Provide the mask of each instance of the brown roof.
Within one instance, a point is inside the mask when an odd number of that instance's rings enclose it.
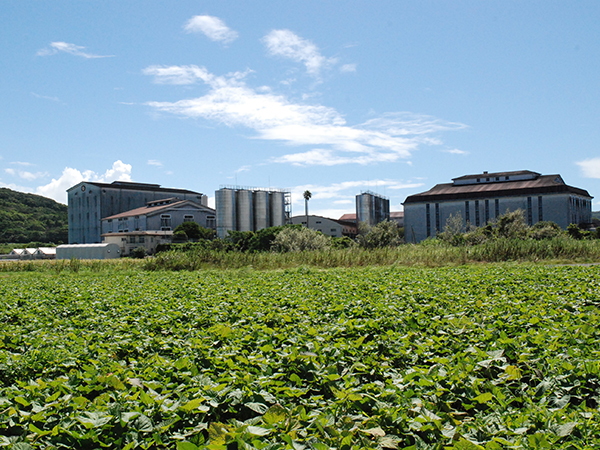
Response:
[[[338,220],[345,221],[356,221],[356,213],[349,213],[341,216]]]
[[[399,211],[395,212],[390,212],[390,218],[400,218],[404,217],[404,211]]]
[[[553,175],[543,175],[534,179],[457,185],[452,183],[438,184],[428,191],[412,195],[406,198],[404,204],[409,203],[441,201],[464,199],[481,198],[559,193],[571,193],[587,197],[592,198],[586,190],[566,185],[560,176],[555,174]],[[487,176],[497,176],[494,174],[486,174]]]
[[[184,189],[170,188],[164,188],[157,184],[144,183],[120,181],[115,181],[111,183],[104,183],[87,181],[83,181],[66,190],[68,192],[83,183],[95,186],[101,188],[149,191],[158,191],[166,193],[181,193],[192,194],[200,196],[204,194],[197,192]]]
[[[188,203],[195,206],[199,209],[203,209],[213,211],[212,208],[207,207],[198,204],[189,200],[182,200],[174,202],[156,206],[146,206],[127,211],[111,216],[103,218],[102,220],[112,219],[116,219],[135,216],[144,215],[149,215],[166,209],[170,209],[181,206],[184,204]],[[150,203],[156,203],[155,201]]]
[[[466,175],[452,179],[453,181],[458,180],[462,180],[482,178],[493,178],[498,177],[502,178],[506,176],[532,175],[537,176],[535,177],[542,175],[539,173],[527,170],[522,170],[520,171],[510,171],[502,172],[486,173]]]

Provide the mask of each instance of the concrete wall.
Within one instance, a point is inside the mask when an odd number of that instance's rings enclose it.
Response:
[[[69,259],[73,258],[78,259],[113,259],[121,257],[121,251],[118,245],[111,243],[101,244],[90,244],[68,245],[61,245],[56,248],[56,259]]]
[[[309,215],[308,218],[308,228],[321,232],[325,235],[333,237],[340,237],[347,235],[356,234],[350,232],[349,228],[342,225],[334,220],[325,217]],[[306,226],[306,215],[300,215],[292,217],[292,224],[298,225],[299,224]]]

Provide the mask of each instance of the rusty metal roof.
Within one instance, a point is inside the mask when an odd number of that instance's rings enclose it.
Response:
[[[206,210],[214,213],[216,211],[211,208],[201,205],[190,200],[182,200],[176,202],[155,206],[146,206],[123,212],[118,214],[103,218],[102,220],[115,219],[144,215],[150,215],[166,210],[177,208],[185,204],[189,204],[197,209]],[[150,203],[156,203],[155,201]]]
[[[404,204],[409,203],[441,201],[464,199],[515,196],[560,193],[571,193],[589,198],[593,198],[586,190],[566,185],[558,173],[553,175],[542,175],[534,179],[510,181],[492,182],[473,184],[466,184],[456,185],[452,183],[439,184],[427,191],[412,195],[406,198]],[[496,176],[496,174],[486,174],[486,176]]]

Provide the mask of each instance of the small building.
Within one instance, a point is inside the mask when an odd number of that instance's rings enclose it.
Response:
[[[73,259],[115,259],[121,257],[121,251],[118,245],[111,243],[97,243],[93,244],[68,244],[56,246],[56,260]]]
[[[356,223],[348,222],[315,215],[308,215],[308,228],[315,230],[332,237],[340,237],[347,236],[353,238],[358,234],[357,226]],[[299,215],[292,217],[292,224],[300,224],[307,227],[306,215]]]
[[[102,235],[106,236],[115,233],[127,233],[139,231],[171,231],[183,223],[189,221],[195,222],[204,228],[215,229],[215,210],[206,206],[196,203],[190,200],[181,200],[177,198],[168,198],[150,202],[146,206],[127,211],[111,216],[102,219]]]
[[[592,198],[586,190],[567,185],[559,174],[546,175],[526,170],[518,171],[502,172],[467,175],[452,179],[452,183],[439,184],[427,191],[407,197],[404,203],[405,236],[406,242],[419,242],[442,231],[450,215],[462,217],[464,227],[474,226],[480,227],[509,211],[524,210],[526,222],[531,225],[539,221],[553,221],[565,230],[569,224],[590,224],[592,219]]]
[[[404,226],[404,211],[392,211],[394,212],[390,212],[390,215],[389,220],[395,222],[399,228],[405,227]]]
[[[56,247],[38,247],[33,254],[33,258],[36,259],[40,259],[44,260],[51,259],[55,259],[56,257]]]
[[[24,253],[25,251],[25,249],[21,248],[16,248],[12,250],[11,250],[8,255],[11,259],[20,259]]]
[[[143,247],[147,255],[153,255],[156,251],[156,247],[160,244],[171,243],[172,241],[173,231],[134,231],[119,233],[109,233],[101,235],[103,242],[118,245],[121,251],[121,256],[129,256],[133,250],[139,247]]]

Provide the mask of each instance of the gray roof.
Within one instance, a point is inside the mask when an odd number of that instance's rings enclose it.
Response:
[[[489,173],[485,172],[480,174],[474,174],[466,175],[451,179],[454,181],[458,180],[462,180],[482,178],[487,178],[485,177],[493,178],[497,177],[502,178],[506,176],[513,176],[528,175],[539,176],[542,174],[527,170],[521,170],[519,171],[513,171],[497,172]]]
[[[482,198],[563,193],[571,193],[589,198],[593,198],[586,190],[566,185],[558,173],[553,175],[542,175],[534,179],[456,185],[452,183],[438,184],[428,191],[412,195],[406,198],[404,204],[409,203],[427,202]],[[497,174],[485,174],[491,178]],[[506,172],[513,175],[517,172]],[[528,171],[522,171],[525,173],[532,173]]]

